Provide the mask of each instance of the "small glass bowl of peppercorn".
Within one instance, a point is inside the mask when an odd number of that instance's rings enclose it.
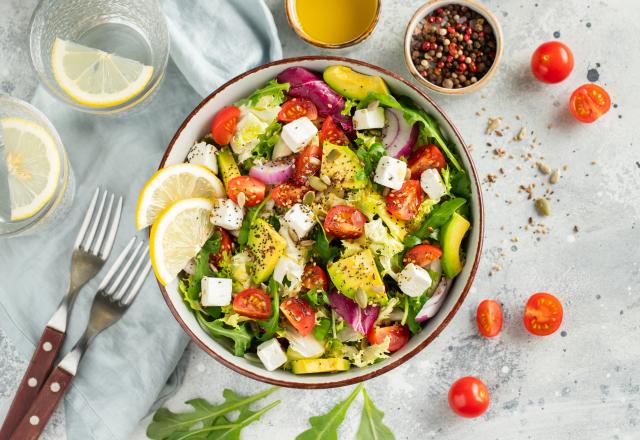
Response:
[[[405,39],[405,61],[412,75],[422,84],[432,90],[446,94],[462,94],[476,91],[492,77],[500,60],[502,51],[502,33],[496,18],[485,6],[470,0],[430,1],[417,10],[408,24]]]

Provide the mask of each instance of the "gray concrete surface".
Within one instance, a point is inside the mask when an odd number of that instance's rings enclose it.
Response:
[[[636,124],[640,117],[638,85],[638,27],[640,8],[634,0],[484,1],[501,20],[506,41],[502,65],[488,86],[474,95],[459,97],[434,96],[474,147],[473,155],[484,187],[486,227],[484,255],[472,292],[452,323],[428,348],[405,365],[366,384],[370,395],[386,414],[385,421],[400,439],[640,439],[640,228],[638,221],[640,201],[640,156]],[[0,91],[28,99],[37,83],[29,65],[25,34],[34,0],[0,0]],[[244,431],[243,439],[290,439],[306,428],[309,416],[323,413],[348,393],[347,389],[308,391],[281,389],[274,395],[284,403]],[[184,385],[167,404],[173,409],[184,409],[183,401],[199,396],[217,401],[225,387],[248,393],[265,387],[230,371],[191,344],[185,355],[187,370]],[[343,54],[377,64],[409,77],[401,55],[405,23],[422,1],[385,1],[379,26],[367,43]],[[559,85],[543,85],[532,78],[528,66],[530,54],[539,43],[554,38],[554,34],[573,48],[576,64],[571,77]],[[530,337],[521,325],[523,305],[531,292],[550,291],[562,299],[566,316],[560,332],[545,338]],[[468,374],[480,376],[491,387],[491,409],[480,419],[466,420],[452,415],[446,404],[448,385],[458,378]],[[574,123],[565,109],[571,90],[591,79],[608,88],[615,104],[607,116],[591,126]],[[503,334],[491,341],[478,336],[473,318],[478,302],[493,297],[504,304],[506,322]],[[0,335],[0,399],[10,399],[26,361],[15,354],[10,341]],[[532,188],[533,197],[542,196],[551,184],[532,164],[541,160],[553,169],[567,167],[550,197],[551,217],[539,218],[520,186]],[[287,25],[281,0],[268,0],[280,30],[285,56],[320,53],[299,40]],[[340,438],[352,439],[358,424],[360,402],[356,402],[345,421]],[[501,136],[484,134],[488,117],[502,116]],[[142,439],[149,420],[143,420],[131,438]],[[526,127],[527,138],[520,142],[510,140],[521,127]],[[60,438],[62,420],[44,438]]]

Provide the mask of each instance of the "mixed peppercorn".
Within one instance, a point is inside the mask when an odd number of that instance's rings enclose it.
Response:
[[[411,46],[413,63],[421,76],[431,83],[444,88],[460,88],[469,86],[477,82],[488,72],[496,56],[496,40],[493,30],[484,17],[475,11],[465,6],[453,4],[438,8],[423,18],[413,31],[413,38]]]

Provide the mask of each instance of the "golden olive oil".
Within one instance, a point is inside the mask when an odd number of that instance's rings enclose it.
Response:
[[[296,15],[301,28],[311,38],[327,44],[341,44],[352,41],[366,33],[375,18],[379,0],[296,0]]]

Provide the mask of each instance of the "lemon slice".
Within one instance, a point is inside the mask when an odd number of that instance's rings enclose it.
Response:
[[[9,117],[0,119],[0,126],[5,147],[4,158],[0,157],[0,160],[5,160],[7,165],[9,190],[11,205],[11,221],[23,220],[37,214],[52,198],[56,190],[61,168],[61,160],[56,143],[47,130],[34,122],[25,119]]]
[[[119,105],[130,100],[143,91],[153,75],[153,67],[144,65],[134,60],[125,58],[99,50],[56,38],[52,51],[52,68],[55,79],[63,90],[78,103],[92,107],[103,107]]]
[[[186,265],[191,258],[195,257],[201,248],[214,231],[214,227],[210,220],[213,203],[210,199],[200,198],[191,198],[176,202],[163,211],[151,229],[150,240],[150,257],[157,279],[164,285],[169,284]]]
[[[223,183],[206,167],[199,165],[184,163],[162,168],[151,177],[142,190],[138,200],[136,215],[136,225],[139,230],[154,223],[161,211],[173,203],[182,199],[199,197],[208,198],[220,198],[225,197],[225,191]]]

